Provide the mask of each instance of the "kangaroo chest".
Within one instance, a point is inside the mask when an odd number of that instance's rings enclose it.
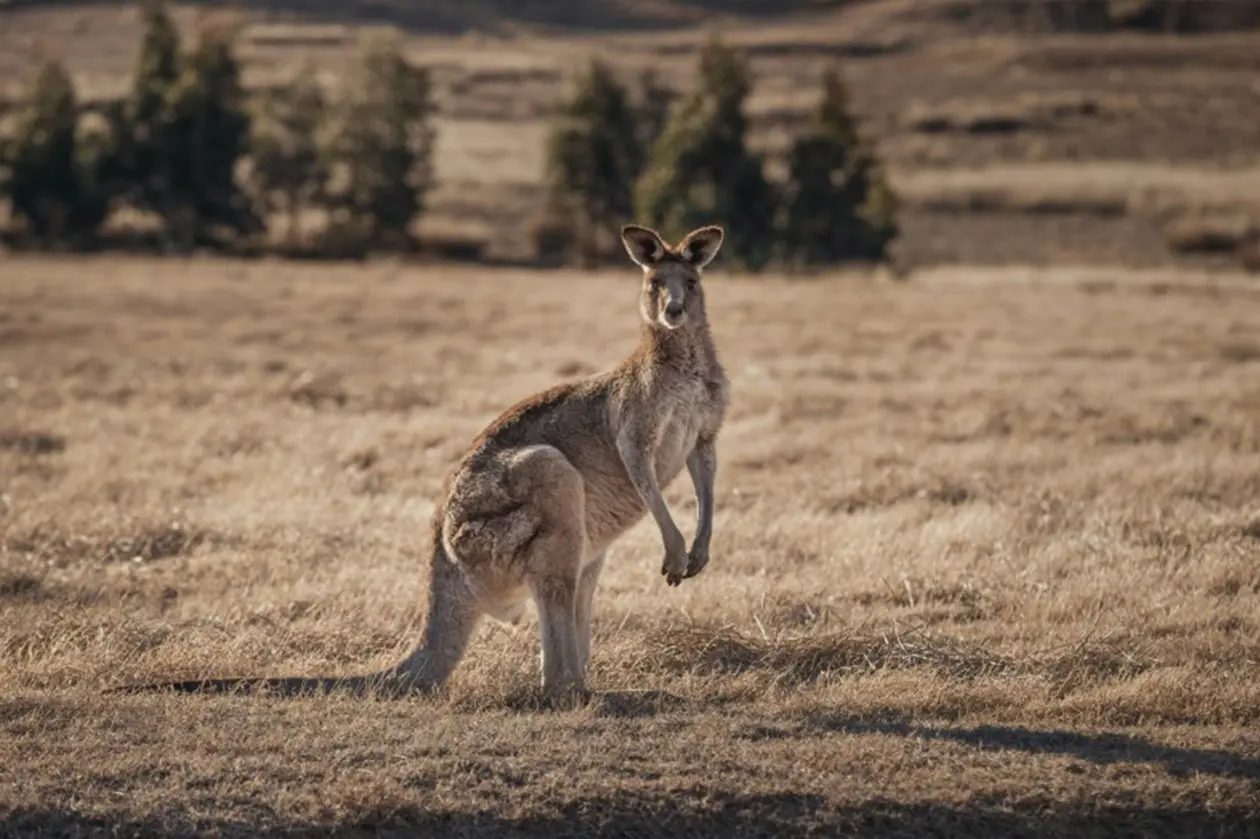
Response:
[[[671,409],[665,419],[659,434],[654,464],[659,483],[663,486],[673,480],[685,467],[687,458],[702,433],[714,433],[721,422],[725,405],[720,381],[709,382],[699,377],[679,384]]]

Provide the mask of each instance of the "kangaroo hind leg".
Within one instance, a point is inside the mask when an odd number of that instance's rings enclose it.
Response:
[[[591,626],[594,594],[604,563],[606,554],[602,553],[582,568],[579,578],[576,607],[576,618],[578,637],[579,659],[584,673],[589,665],[591,640]]]
[[[581,653],[578,620],[579,576],[586,548],[584,487],[581,475],[562,453],[548,445],[529,449],[514,465],[512,478],[520,497],[528,497],[539,519],[539,527],[518,558],[538,609],[542,652],[542,686],[545,694],[553,698],[571,694],[585,695],[584,664]]]
[[[576,576],[553,575],[537,580],[532,586],[539,613],[541,641],[542,689],[549,698],[558,698],[571,694],[583,695],[586,689],[579,649],[579,640],[575,616],[576,594]]]

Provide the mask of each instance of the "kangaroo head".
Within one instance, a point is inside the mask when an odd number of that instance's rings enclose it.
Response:
[[[655,230],[636,225],[627,225],[622,228],[622,241],[632,260],[643,269],[644,274],[640,305],[641,313],[649,326],[673,330],[692,322],[703,322],[705,314],[703,289],[700,282],[702,270],[716,256],[724,237],[723,228],[715,225],[698,228],[690,233],[676,246],[666,244]]]

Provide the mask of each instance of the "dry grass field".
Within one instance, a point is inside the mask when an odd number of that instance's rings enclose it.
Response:
[[[357,267],[270,263],[8,257],[0,271],[0,835],[792,836],[1255,836],[1260,834],[1260,288],[1243,278],[1109,271],[935,272],[893,283],[854,273],[800,281],[733,278],[716,266],[708,281],[715,332],[733,383],[732,411],[721,441],[714,561],[702,575],[670,590],[659,575],[659,537],[644,523],[615,548],[597,594],[591,705],[555,712],[537,705],[537,626],[484,625],[446,695],[393,701],[101,694],[124,681],[169,676],[347,673],[392,663],[413,643],[424,599],[423,536],[443,472],[479,428],[518,396],[613,363],[635,340],[635,270],[594,274],[371,263]],[[695,511],[684,475],[666,495],[688,533]]]

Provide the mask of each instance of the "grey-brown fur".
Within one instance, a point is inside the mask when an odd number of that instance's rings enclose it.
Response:
[[[714,503],[715,443],[729,400],[728,384],[710,333],[700,275],[724,239],[721,227],[701,227],[670,248],[653,230],[629,224],[621,235],[630,257],[644,269],[640,306],[643,323],[639,346],[614,369],[534,395],[514,405],[489,424],[449,474],[433,520],[428,613],[420,645],[397,666],[368,676],[341,678],[227,679],[146,686],[196,691],[262,687],[288,694],[339,689],[400,691],[441,687],[459,662],[482,614],[515,621],[530,596],[538,607],[542,645],[542,684],[547,695],[583,693],[589,652],[592,597],[609,545],[647,513],[655,519],[665,549],[661,572],[672,586],[700,572],[708,562]],[[685,467],[694,481],[699,511],[697,530],[689,550],[660,493]]]

